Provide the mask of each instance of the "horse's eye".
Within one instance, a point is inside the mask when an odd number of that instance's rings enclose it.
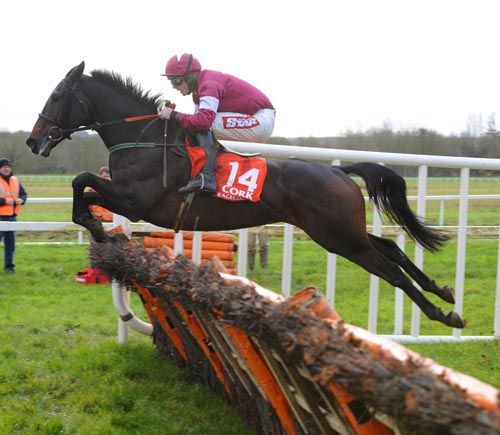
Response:
[[[56,93],[55,93],[51,95],[51,100],[52,102],[56,102],[60,99],[60,95],[62,94]]]

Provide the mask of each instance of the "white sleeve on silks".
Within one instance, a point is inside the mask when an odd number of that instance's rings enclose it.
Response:
[[[213,113],[217,113],[219,102],[220,101],[216,98],[211,96],[204,96],[200,98],[199,110],[200,109],[205,109],[215,112]]]

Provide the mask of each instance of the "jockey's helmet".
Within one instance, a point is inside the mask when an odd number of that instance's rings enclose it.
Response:
[[[187,77],[189,74],[199,72],[202,68],[200,62],[191,54],[184,53],[180,57],[176,55],[170,58],[167,62],[165,69],[165,74],[160,74],[169,78],[178,76]]]

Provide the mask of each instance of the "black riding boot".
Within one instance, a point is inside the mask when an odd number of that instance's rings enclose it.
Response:
[[[216,164],[215,160],[216,154],[215,145],[213,140],[212,131],[198,133],[196,134],[200,146],[205,150],[206,156],[206,162],[201,172],[194,178],[189,181],[187,185],[179,189],[179,193],[186,194],[194,192],[198,192],[215,193],[217,189],[215,174]]]

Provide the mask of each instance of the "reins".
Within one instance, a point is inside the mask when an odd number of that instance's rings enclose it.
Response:
[[[159,118],[159,114],[152,114],[150,115],[146,115],[124,118],[122,119],[104,122],[97,122],[83,126],[69,129],[63,129],[55,125],[51,129],[57,129],[59,136],[55,137],[51,134],[48,135],[51,140],[59,140],[65,138],[71,139],[71,134],[80,131],[91,130],[96,131],[104,127],[147,120],[155,120]],[[54,120],[41,113],[39,116],[55,124]],[[151,124],[149,122],[144,131]]]

